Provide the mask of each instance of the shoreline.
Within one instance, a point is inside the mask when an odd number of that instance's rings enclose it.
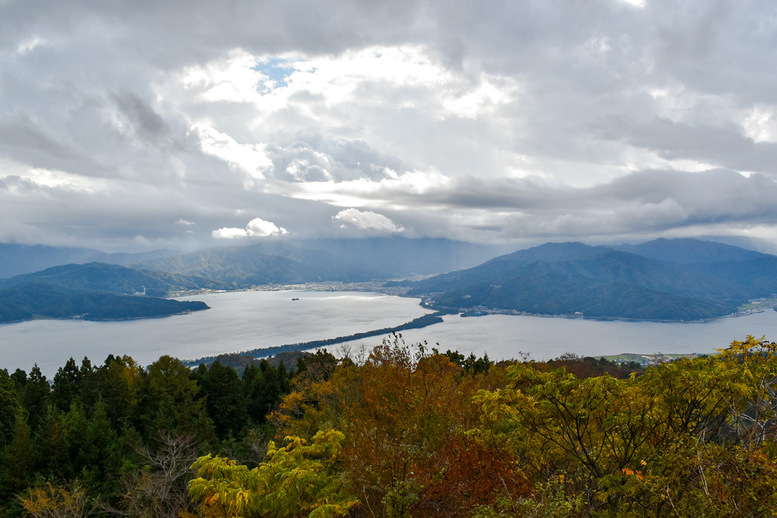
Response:
[[[486,308],[449,308],[441,306],[435,306],[427,304],[422,296],[407,296],[405,287],[384,287],[385,281],[367,281],[365,282],[331,282],[288,284],[272,284],[232,290],[200,290],[196,292],[180,293],[169,297],[189,297],[201,294],[209,294],[258,291],[313,291],[318,292],[341,291],[364,292],[418,299],[423,308],[444,314],[456,314],[468,318],[492,315],[521,316],[531,316],[545,318],[579,319],[597,321],[649,322],[656,323],[706,323],[728,318],[734,318],[762,312],[768,309],[777,310],[777,299],[754,299],[753,302],[759,300],[770,300],[766,303],[749,309],[705,319],[691,320],[655,319],[606,316],[601,317],[571,314],[544,314],[513,310]]]
[[[266,293],[227,295],[222,303],[217,302],[220,297],[208,297],[212,309],[226,309],[217,320],[193,313],[182,319],[160,318],[98,322],[91,325],[80,325],[71,319],[49,319],[39,322],[20,322],[20,326],[1,326],[4,344],[16,366],[25,369],[36,362],[50,365],[52,375],[68,356],[102,358],[106,351],[122,351],[147,366],[164,353],[188,361],[255,352],[257,356],[275,355],[282,348],[314,351],[316,347],[327,347],[334,352],[344,342],[346,347],[362,344],[378,345],[383,338],[391,338],[390,331],[432,311],[418,305],[418,299],[386,297],[385,302],[373,304],[368,314],[360,316],[362,304],[351,302],[341,306],[337,297],[331,299],[332,314],[351,324],[345,329],[330,320],[328,325],[311,327],[304,333],[285,332],[269,321],[261,323],[272,315],[294,312],[282,322],[307,324],[298,306],[308,298],[329,297],[322,293]],[[444,316],[444,322],[417,330],[400,331],[408,343],[422,342],[439,343],[442,349],[485,351],[493,358],[513,358],[516,351],[527,351],[534,358],[554,358],[568,351],[584,356],[634,352],[653,353],[657,351],[688,352],[708,352],[748,335],[777,336],[777,314],[764,309],[740,319],[722,318],[704,325],[596,321],[555,316],[486,319],[480,320]],[[235,338],[228,327],[212,333],[219,322],[233,322],[252,298],[273,301],[265,317],[253,310]],[[302,302],[285,302],[293,296],[301,296]],[[393,307],[406,309],[391,317]],[[374,337],[361,339],[369,329]],[[554,324],[545,318],[561,318]],[[190,329],[204,331],[193,336]],[[271,333],[262,331],[269,326]]]
[[[608,317],[586,316],[582,314],[548,314],[532,313],[523,311],[486,308],[468,309],[460,308],[456,309],[430,305],[426,304],[422,301],[421,305],[425,308],[450,314],[458,313],[461,318],[474,318],[493,315],[516,316],[527,316],[545,318],[558,318],[576,320],[574,319],[606,322],[611,321],[665,323],[685,324],[702,323],[707,323],[729,318],[736,318],[764,312],[769,309],[777,311],[777,301],[749,309],[705,319],[689,320],[656,319],[621,317]]]
[[[443,322],[442,312],[436,312],[423,315],[401,325],[373,330],[332,338],[315,340],[248,350],[229,354],[229,356],[237,356],[250,357],[254,359],[267,358],[279,353],[288,352],[305,351],[330,346],[377,336],[395,334],[408,329],[422,329]],[[185,365],[193,367],[203,363],[213,362],[223,355],[208,356],[191,360],[182,360]]]

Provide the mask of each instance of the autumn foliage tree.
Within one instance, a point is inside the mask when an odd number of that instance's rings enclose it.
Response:
[[[250,470],[245,466],[222,457],[204,456],[192,465],[197,475],[189,484],[189,493],[199,505],[198,516],[211,518],[224,517],[242,517],[247,518],[269,516],[280,518],[303,516],[314,518],[334,518],[346,515],[357,502],[351,493],[341,472],[343,433],[332,430],[318,432],[309,442],[299,437],[288,437],[286,447],[277,448],[272,441],[269,446],[266,460],[257,467]]]
[[[398,335],[370,351],[363,366],[346,359],[325,381],[304,384],[285,398],[280,410],[273,416],[284,434],[306,435],[328,426],[343,431],[343,470],[359,496],[361,509],[368,515],[396,517],[411,516],[464,516],[476,506],[491,502],[503,494],[513,497],[528,493],[529,486],[511,461],[510,455],[496,444],[484,445],[471,439],[467,432],[477,422],[478,408],[471,400],[478,386],[493,386],[495,380],[504,378],[502,367],[493,367],[489,372],[469,373],[445,355],[430,351],[423,345],[407,346]]]
[[[144,369],[128,357],[110,356],[102,366],[70,361],[55,375],[52,389],[39,371],[0,373],[0,473],[0,516],[69,516],[83,513],[99,515],[208,517],[267,516],[360,517],[637,516],[776,516],[777,495],[777,344],[750,337],[708,357],[689,358],[642,368],[627,377],[607,361],[570,357],[549,362],[515,361],[501,363],[405,343],[395,335],[370,351],[349,351],[339,359],[324,350],[304,358],[290,386],[290,372],[266,362],[244,368],[242,379],[233,368],[215,364],[192,370],[175,358],[165,357]]]
[[[599,513],[608,515],[751,516],[772,516],[777,506],[776,426],[777,345],[750,337],[743,342],[735,342],[718,356],[682,360],[650,367],[644,374],[624,380],[603,376],[582,380],[562,370],[549,370],[526,363],[509,368],[509,386],[497,391],[480,390],[475,400],[482,408],[480,429],[476,432],[484,443],[495,442],[506,445],[537,489],[531,498],[513,503],[520,514],[542,516],[547,510],[563,508],[568,515],[588,516]]]

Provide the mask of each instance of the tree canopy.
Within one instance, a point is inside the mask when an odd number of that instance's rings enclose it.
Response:
[[[128,356],[109,356],[101,366],[70,360],[55,374],[51,385],[37,368],[0,375],[0,516],[338,517],[657,516],[775,516],[777,495],[777,344],[750,336],[711,356],[687,358],[624,372],[625,367],[602,359],[566,357],[550,362],[488,360],[406,343],[396,334],[369,351],[344,351],[340,358],[324,351],[303,357],[295,370],[262,362],[246,366],[241,374],[217,362],[191,370],[175,358],[163,357],[144,369]]]

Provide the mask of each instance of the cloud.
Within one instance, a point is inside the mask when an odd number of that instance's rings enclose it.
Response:
[[[379,234],[394,234],[404,232],[403,228],[384,215],[370,211],[363,211],[353,208],[349,208],[339,212],[332,218],[343,228],[353,228]]]
[[[150,104],[133,92],[114,93],[112,97],[121,115],[121,119],[115,118],[121,132],[131,131],[137,138],[155,146],[170,146],[172,137],[170,128],[164,118],[160,116]]]
[[[259,218],[254,218],[249,222],[245,228],[223,227],[219,229],[212,231],[212,236],[217,239],[234,239],[250,237],[264,237],[289,234],[286,229],[277,226],[273,223]]]
[[[152,246],[191,248],[241,237],[283,234],[281,226],[245,225],[253,207],[299,236],[351,236],[383,233],[516,243],[544,239],[613,240],[635,235],[712,235],[770,236],[777,223],[774,203],[777,154],[777,78],[772,72],[777,50],[770,42],[777,27],[775,7],[758,0],[729,1],[607,0],[596,2],[489,2],[398,0],[391,2],[262,2],[235,0],[228,9],[202,0],[74,2],[6,0],[0,4],[0,239],[130,250]]]
[[[243,144],[239,143],[227,134],[220,132],[214,128],[203,125],[197,125],[191,129],[198,134],[200,147],[203,153],[222,159],[228,165],[245,173],[248,179],[261,180],[265,178],[264,172],[272,166],[261,145],[247,143]]]

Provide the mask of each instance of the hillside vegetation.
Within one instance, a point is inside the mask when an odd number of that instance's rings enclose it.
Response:
[[[81,318],[87,320],[106,320],[160,317],[208,309],[206,303],[194,301],[180,301],[161,298],[175,292],[209,288],[222,288],[223,284],[202,279],[134,269],[101,263],[91,263],[83,265],[72,264],[54,267],[35,273],[16,276],[9,279],[0,280],[0,322],[13,322],[41,318]]]
[[[84,320],[112,320],[161,317],[209,309],[205,303],[197,301],[181,301],[149,297],[115,295],[110,293],[73,291],[53,286],[37,284],[24,284],[0,291],[0,322],[15,322],[40,318],[80,318]]]
[[[223,283],[200,277],[170,274],[156,271],[135,269],[112,264],[94,262],[85,264],[71,264],[53,267],[37,272],[0,280],[0,290],[24,284],[37,284],[55,286],[68,290],[83,291],[98,291],[121,295],[125,294],[132,295],[142,294],[154,297],[166,297],[176,293],[208,289],[224,289],[228,287]]]
[[[494,258],[468,269],[457,269],[491,255],[496,249],[446,240],[423,239],[377,238],[361,240],[262,241],[248,246],[218,247],[177,256],[159,252],[153,260],[143,256],[104,256],[119,260],[137,259],[132,269],[102,263],[68,264],[0,281],[0,289],[27,283],[55,285],[62,288],[125,294],[143,293],[156,297],[199,289],[230,290],[261,286],[340,282],[347,283],[383,282],[385,288],[423,299],[427,306],[440,311],[473,314],[492,312],[670,321],[699,321],[733,314],[751,300],[777,295],[777,257],[719,243],[689,239],[660,239],[637,245],[591,246],[580,243],[550,243]],[[57,257],[88,257],[88,251],[0,245],[0,262],[14,266],[14,249],[22,260],[37,250],[49,261]],[[449,271],[420,281],[385,281],[442,272]],[[6,314],[18,313],[18,308],[7,308]]]
[[[686,239],[682,240],[658,240],[640,245],[618,247],[590,246],[579,243],[551,243],[496,258],[473,268],[436,276],[422,281],[403,284],[409,288],[408,295],[423,297],[429,306],[440,310],[521,312],[554,315],[574,315],[597,318],[621,318],[680,321],[709,319],[735,313],[740,306],[753,299],[773,296],[777,291],[777,257],[716,243]]]
[[[57,372],[51,385],[37,370],[0,373],[0,491],[3,516],[34,516],[305,517],[690,516],[774,516],[777,502],[777,344],[749,337],[714,356],[684,359],[641,369],[593,359],[565,358],[551,362],[501,362],[407,345],[397,335],[370,351],[351,351],[338,359],[325,351],[301,358],[295,371],[265,363],[246,366],[242,375],[218,362],[193,370],[166,356],[144,369],[128,357],[109,357],[101,367],[70,361]]]

